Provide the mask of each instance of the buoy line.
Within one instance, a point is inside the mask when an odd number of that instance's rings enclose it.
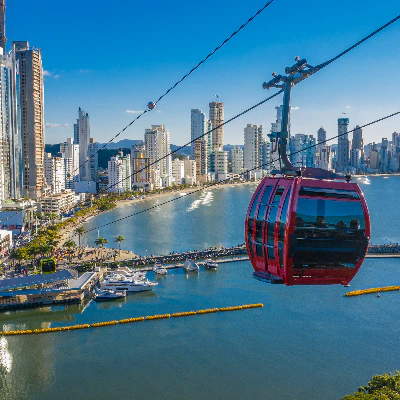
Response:
[[[95,323],[91,324],[84,324],[60,327],[29,330],[13,330],[0,332],[0,335],[6,336],[21,335],[35,334],[55,332],[68,331],[102,327],[123,324],[145,321],[173,318],[213,313],[235,311],[263,307],[263,303],[257,303],[255,304],[248,304],[240,306],[235,306],[220,308],[214,308],[195,311],[181,312],[170,314],[159,314],[150,316],[129,318]]]
[[[388,287],[376,288],[372,288],[360,290],[352,291],[345,294],[346,297],[350,297],[362,295],[367,294],[383,292],[392,291],[396,291],[400,290],[400,286],[386,286]]]

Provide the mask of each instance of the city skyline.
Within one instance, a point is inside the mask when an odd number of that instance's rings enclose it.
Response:
[[[72,33],[55,29],[56,35],[47,34],[53,23],[54,8],[35,8],[33,3],[22,0],[24,9],[35,17],[35,30],[28,19],[23,25],[17,23],[18,10],[14,4],[7,4],[7,38],[29,37],[30,42],[41,47],[45,72],[45,101],[46,143],[57,143],[59,137],[70,137],[77,106],[81,105],[91,116],[93,134],[99,142],[104,142],[113,136],[136,116],[136,112],[143,110],[148,101],[153,101],[242,23],[244,14],[249,16],[262,4],[238,5],[233,8],[222,2],[210,22],[226,15],[212,32],[205,32],[196,20],[190,22],[185,37],[179,36],[176,27],[162,37],[155,35],[154,40],[139,41],[145,32],[144,25],[148,11],[140,5],[135,14],[144,16],[133,28],[124,24],[126,11],[134,6],[125,1],[109,10],[121,26],[111,23],[111,34],[102,31],[96,19],[106,17],[101,10],[85,14],[87,25]],[[261,83],[269,78],[272,71],[283,72],[285,67],[292,64],[295,54],[305,57],[314,65],[331,57],[393,17],[395,2],[391,1],[384,10],[371,1],[346,3],[340,0],[334,5],[322,5],[313,0],[307,9],[308,18],[303,30],[297,30],[298,13],[288,13],[288,31],[277,37],[273,15],[285,12],[282,2],[275,2],[219,52],[158,105],[157,109],[144,117],[123,134],[121,138],[138,139],[147,125],[166,124],[176,139],[175,143],[184,144],[190,132],[190,108],[206,109],[216,93],[223,96],[225,120],[273,93],[261,90]],[[293,93],[292,133],[314,134],[321,125],[325,127],[328,138],[336,134],[336,121],[344,111],[354,124],[362,125],[396,110],[395,95],[387,95],[381,82],[373,78],[381,73],[381,64],[390,69],[395,69],[397,57],[394,44],[400,35],[400,28],[396,24],[341,60],[334,68],[328,69],[297,88]],[[280,105],[281,97],[277,98],[225,127],[224,143],[240,143],[242,127],[249,123],[267,126],[274,120],[275,106]],[[117,62],[105,63],[103,46],[93,48],[89,53],[86,46],[76,47],[75,35],[87,38],[86,43],[93,43],[96,34],[117,53],[129,47],[128,43],[133,39],[136,50],[133,55],[126,52]],[[399,123],[394,119],[366,129],[364,134],[367,142],[377,141],[397,130]],[[150,18],[156,22],[166,17],[172,26],[177,18],[168,7],[157,2]],[[72,11],[62,4],[56,6],[58,27]],[[94,9],[94,2],[89,1],[79,7]],[[158,54],[159,63],[153,63],[152,53]],[[326,49],[320,47],[328,37],[330,42]],[[207,12],[207,0],[199,16]],[[400,79],[394,75],[394,85]],[[379,60],[372,56],[380,53]],[[290,40],[296,38],[295,44]]]

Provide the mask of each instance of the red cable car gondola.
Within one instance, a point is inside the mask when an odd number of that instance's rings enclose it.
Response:
[[[290,93],[292,86],[308,77],[322,66],[311,67],[307,62],[296,57],[296,65],[286,69],[287,76],[273,74],[274,79],[262,85],[266,90],[276,86],[284,91],[281,131],[269,135],[279,152],[283,167],[278,171],[273,171],[274,176],[280,174],[280,177],[266,177],[257,188],[249,205],[245,225],[245,236],[247,251],[255,272],[254,276],[261,280],[288,285],[348,284],[357,273],[366,255],[370,233],[370,222],[368,210],[364,197],[358,185],[350,182],[350,176],[340,176],[328,171],[315,168],[307,168],[302,171],[291,164],[287,154],[288,127],[290,104]]]
[[[246,244],[248,253],[257,277],[263,280],[283,283],[287,285],[310,284],[348,284],[357,273],[364,259],[367,250],[370,233],[370,223],[368,209],[363,195],[358,184],[298,177],[266,177],[257,188],[250,204],[246,219]]]

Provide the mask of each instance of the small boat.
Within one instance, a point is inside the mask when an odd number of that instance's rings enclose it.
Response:
[[[156,263],[153,268],[153,272],[158,275],[167,275],[167,269],[162,266],[164,265],[160,263]]]
[[[218,265],[219,264],[215,261],[211,259],[207,259],[205,262],[204,266],[207,268],[212,269],[217,269]]]
[[[185,264],[184,262],[183,269],[185,269],[187,271],[199,271],[199,267],[197,263],[190,259],[186,259]]]
[[[95,294],[94,301],[109,301],[118,299],[122,299],[126,297],[126,291],[114,292],[116,291],[108,290],[102,290]]]

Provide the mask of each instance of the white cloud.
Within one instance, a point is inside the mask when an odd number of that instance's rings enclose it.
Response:
[[[164,111],[160,110],[156,110],[157,113],[162,113]]]
[[[50,72],[46,70],[43,71],[43,76],[52,76],[51,72]]]
[[[144,111],[140,110],[126,110],[126,113],[135,114],[140,114]]]
[[[45,126],[45,128],[51,129],[52,128],[58,128],[67,127],[70,125],[68,124],[60,124],[50,123],[46,123]]]
[[[289,109],[294,110],[298,110],[301,108],[297,106],[296,107],[292,107]]]
[[[347,104],[346,109],[348,109],[352,106],[348,105]]]
[[[80,69],[79,72],[82,73],[86,73],[91,71],[88,69]]]
[[[382,108],[378,107],[377,110],[382,110]]]
[[[61,76],[58,74],[53,77],[56,79],[57,79]]]

